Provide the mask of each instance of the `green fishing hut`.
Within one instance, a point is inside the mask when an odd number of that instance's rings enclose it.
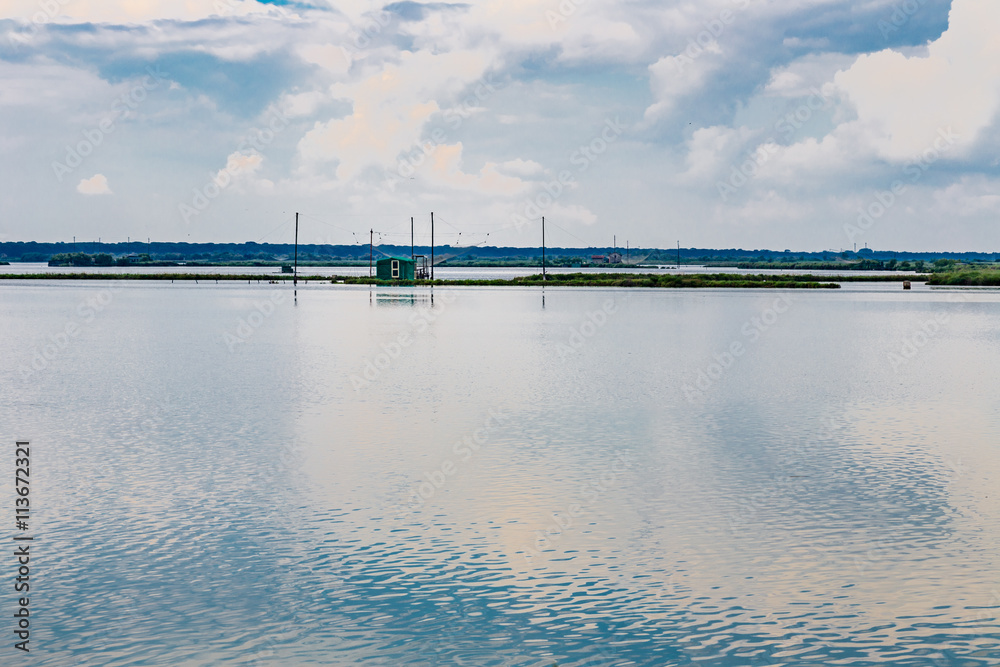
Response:
[[[409,258],[395,257],[388,257],[377,260],[376,265],[376,277],[380,280],[414,280],[415,274],[415,261]]]

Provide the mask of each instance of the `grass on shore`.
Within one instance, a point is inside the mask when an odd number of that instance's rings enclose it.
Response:
[[[828,277],[780,275],[712,274],[639,274],[605,273],[596,274],[573,273],[569,274],[549,274],[544,281],[541,274],[507,279],[494,279],[383,281],[370,277],[299,275],[299,282],[321,282],[364,285],[420,286],[425,285],[516,286],[631,287],[672,288],[720,287],[743,288],[839,288],[838,282]],[[45,273],[21,275],[0,274],[0,279],[117,280],[192,281],[200,282],[239,281],[276,283],[283,284],[293,280],[291,275],[147,273],[136,274],[116,273]]]
[[[929,281],[927,275],[857,275],[841,276],[738,274],[727,273],[705,274],[640,274],[618,273],[559,273],[547,275],[543,282],[541,274],[505,279],[492,279],[383,281],[365,276],[339,276],[299,275],[301,282],[322,282],[363,285],[424,286],[428,285],[509,286],[640,287],[661,288],[785,288],[808,289],[822,288],[837,289],[840,282],[901,282],[905,280],[916,282]],[[294,279],[290,274],[206,274],[184,273],[86,273],[0,274],[0,279],[93,280],[216,281],[262,282],[284,284]],[[947,284],[933,282],[950,274],[941,274],[930,279],[932,284]]]
[[[364,276],[338,276],[300,275],[298,279],[304,283],[321,282],[361,285],[422,286],[430,285],[505,286],[639,287],[660,288],[785,288],[808,289],[822,288],[835,289],[843,282],[921,282],[928,281],[932,284],[1000,284],[1000,271],[986,272],[962,271],[959,275],[988,274],[992,277],[983,279],[999,282],[955,283],[941,282],[954,274],[918,275],[866,275],[862,274],[841,276],[738,274],[728,273],[702,274],[556,273],[546,275],[544,282],[541,274],[505,279],[491,279],[384,281]],[[17,280],[132,280],[216,282],[221,281],[234,281],[261,282],[282,284],[292,281],[293,276],[288,274],[220,274],[174,273],[79,273],[0,274],[0,279]]]
[[[934,274],[928,279],[928,284],[940,286],[1000,286],[1000,270],[992,269],[964,269],[958,271]]]

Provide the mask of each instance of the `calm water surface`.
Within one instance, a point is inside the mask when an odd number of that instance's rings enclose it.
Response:
[[[1000,397],[1000,291],[900,290],[898,285],[867,285],[839,291],[483,289],[385,289],[304,285],[295,303],[289,288],[264,285],[100,284],[59,281],[0,285],[0,435],[32,440],[33,520],[32,665],[429,665],[608,666],[1000,665]],[[13,498],[9,475],[2,475],[1,497]]]

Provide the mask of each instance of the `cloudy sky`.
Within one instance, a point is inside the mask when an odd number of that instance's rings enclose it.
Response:
[[[466,3],[426,2],[207,0],[0,0],[0,240],[77,240],[288,241],[295,210],[303,212],[301,240],[334,243],[366,242],[370,227],[386,242],[408,243],[410,215],[423,236],[435,211],[438,243],[530,246],[540,244],[539,217],[546,216],[548,245],[630,245],[815,250],[849,248],[1000,251],[1000,2],[993,0],[471,0]]]

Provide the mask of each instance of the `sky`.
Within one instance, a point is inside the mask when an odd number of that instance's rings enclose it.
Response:
[[[0,0],[0,241],[102,241],[291,242],[296,211],[300,217],[300,243],[362,243],[409,243],[411,215],[419,244],[427,242],[432,211],[437,244],[539,246],[544,215],[549,246],[705,247],[812,251],[869,247],[879,250],[1000,252],[1000,4],[994,0],[485,0],[460,3],[424,2],[205,0]]]

